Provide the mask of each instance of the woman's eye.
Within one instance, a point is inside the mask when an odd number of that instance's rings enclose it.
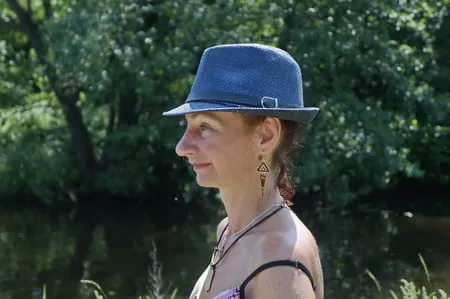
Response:
[[[202,134],[203,134],[211,130],[211,127],[209,125],[205,124],[201,124],[199,128],[199,132]]]

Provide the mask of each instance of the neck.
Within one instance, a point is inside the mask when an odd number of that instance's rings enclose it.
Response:
[[[258,184],[260,182],[254,183],[241,181],[238,183],[233,184],[233,187],[220,189],[220,194],[226,210],[228,218],[228,230],[229,234],[233,234],[243,228],[249,223],[258,215],[267,208],[272,205],[277,203],[281,204],[283,201],[278,188],[276,186],[273,181],[267,181],[264,192],[264,196],[262,196],[262,192]],[[255,186],[254,188],[250,188],[249,186]]]

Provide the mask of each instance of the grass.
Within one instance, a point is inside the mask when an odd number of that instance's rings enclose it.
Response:
[[[419,259],[421,263],[425,273],[427,280],[428,284],[428,288],[424,286],[420,287],[416,286],[416,284],[405,279],[400,279],[400,290],[397,294],[393,290],[389,290],[390,296],[394,299],[450,299],[448,295],[444,290],[440,289],[436,291],[430,291],[431,287],[432,288],[430,276],[427,266],[421,254],[419,252]],[[381,298],[383,292],[381,286],[379,282],[373,274],[368,270],[366,270],[366,273],[372,280],[374,282],[379,293],[379,298]]]
[[[419,287],[414,283],[405,279],[401,279],[399,289],[396,293],[391,289],[387,291],[391,299],[450,299],[448,295],[444,290],[440,289],[436,291],[429,291],[432,287],[429,270],[421,254],[419,254],[419,259],[421,263],[428,282],[428,286]],[[170,285],[167,289],[163,284],[162,273],[162,266],[157,258],[157,251],[154,243],[149,255],[151,263],[148,269],[148,285],[147,289],[148,295],[138,297],[138,299],[175,299],[177,295],[177,289],[170,290]],[[93,288],[93,294],[96,299],[107,299],[108,297],[99,284],[92,280],[81,280],[81,283]],[[368,269],[366,273],[374,283],[378,292],[378,298],[383,298],[386,293],[377,279]],[[47,299],[46,290],[46,284],[43,287],[43,295],[42,299]]]
[[[96,299],[107,299],[107,297],[105,293],[102,289],[95,281],[89,280],[81,280],[81,283],[84,283],[90,285],[94,287],[94,294]],[[160,294],[155,296],[143,296],[145,297],[140,296],[137,298],[142,299],[175,299],[176,297],[176,288],[172,293],[171,295],[164,294]]]
[[[175,299],[177,296],[177,290],[175,287],[172,291],[170,285],[166,288],[163,282],[162,273],[162,266],[157,257],[157,249],[155,244],[153,241],[152,248],[149,253],[150,261],[150,265],[148,268],[148,284],[147,289],[148,295],[143,296],[139,296],[138,299]],[[96,299],[106,299],[108,298],[106,294],[99,284],[92,280],[84,279],[79,282],[85,285],[92,287],[93,294]],[[42,299],[47,299],[46,290],[46,284],[43,287],[43,295]]]

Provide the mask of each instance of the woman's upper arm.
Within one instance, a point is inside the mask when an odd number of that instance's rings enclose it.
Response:
[[[307,275],[299,269],[287,266],[279,266],[266,269],[258,274],[255,278],[251,294],[248,299],[256,298],[261,299],[267,298],[268,299],[280,298],[289,299],[316,299],[315,293],[311,282]]]
[[[303,242],[298,241],[292,254],[289,259],[298,261],[306,268],[306,272],[309,272],[312,277],[308,276],[302,269],[290,266],[277,266],[268,268],[258,274],[255,278],[253,286],[251,287],[249,299],[260,298],[268,298],[272,299],[276,298],[297,299],[323,299],[323,280],[318,247],[312,235],[307,238],[302,238]],[[280,259],[280,256],[276,257],[266,254],[261,257],[257,264],[262,264],[272,260]]]

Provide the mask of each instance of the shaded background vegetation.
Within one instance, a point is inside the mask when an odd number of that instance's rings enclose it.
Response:
[[[297,207],[310,206],[342,211],[356,206],[410,209],[419,206],[445,215],[448,210],[450,167],[450,1],[336,0],[276,0],[115,0],[93,1],[49,0],[1,0],[0,5],[0,201],[6,204],[35,205],[66,213],[64,217],[82,225],[74,231],[72,270],[74,278],[82,276],[82,263],[87,254],[103,211],[122,208],[131,203],[143,206],[151,224],[160,229],[192,223],[198,224],[216,220],[222,211],[214,190],[202,190],[195,186],[193,175],[184,161],[175,156],[174,147],[184,128],[183,118],[162,118],[161,112],[184,101],[194,77],[197,65],[204,48],[221,43],[256,42],[277,46],[290,52],[303,68],[305,105],[321,107],[321,112],[310,128],[304,149],[297,157],[293,177],[298,185]],[[423,194],[419,203],[409,195]],[[114,227],[105,236],[114,236]]]
[[[423,184],[447,185],[449,180],[449,72],[450,59],[448,1],[202,1],[198,0],[182,1],[27,1],[8,0],[1,3],[1,83],[0,87],[1,103],[1,193],[7,195],[22,193],[35,195],[44,202],[84,200],[83,194],[101,193],[154,202],[160,207],[167,205],[174,212],[202,199],[192,193],[191,178],[183,161],[174,157],[174,145],[183,130],[182,119],[162,118],[160,112],[184,101],[195,73],[198,61],[204,48],[218,43],[257,42],[278,46],[290,52],[298,61],[304,71],[305,99],[308,105],[321,107],[322,112],[311,128],[302,161],[295,173],[302,194],[320,193],[333,204],[344,205],[353,199],[377,189],[390,188],[402,180],[413,179]]]

